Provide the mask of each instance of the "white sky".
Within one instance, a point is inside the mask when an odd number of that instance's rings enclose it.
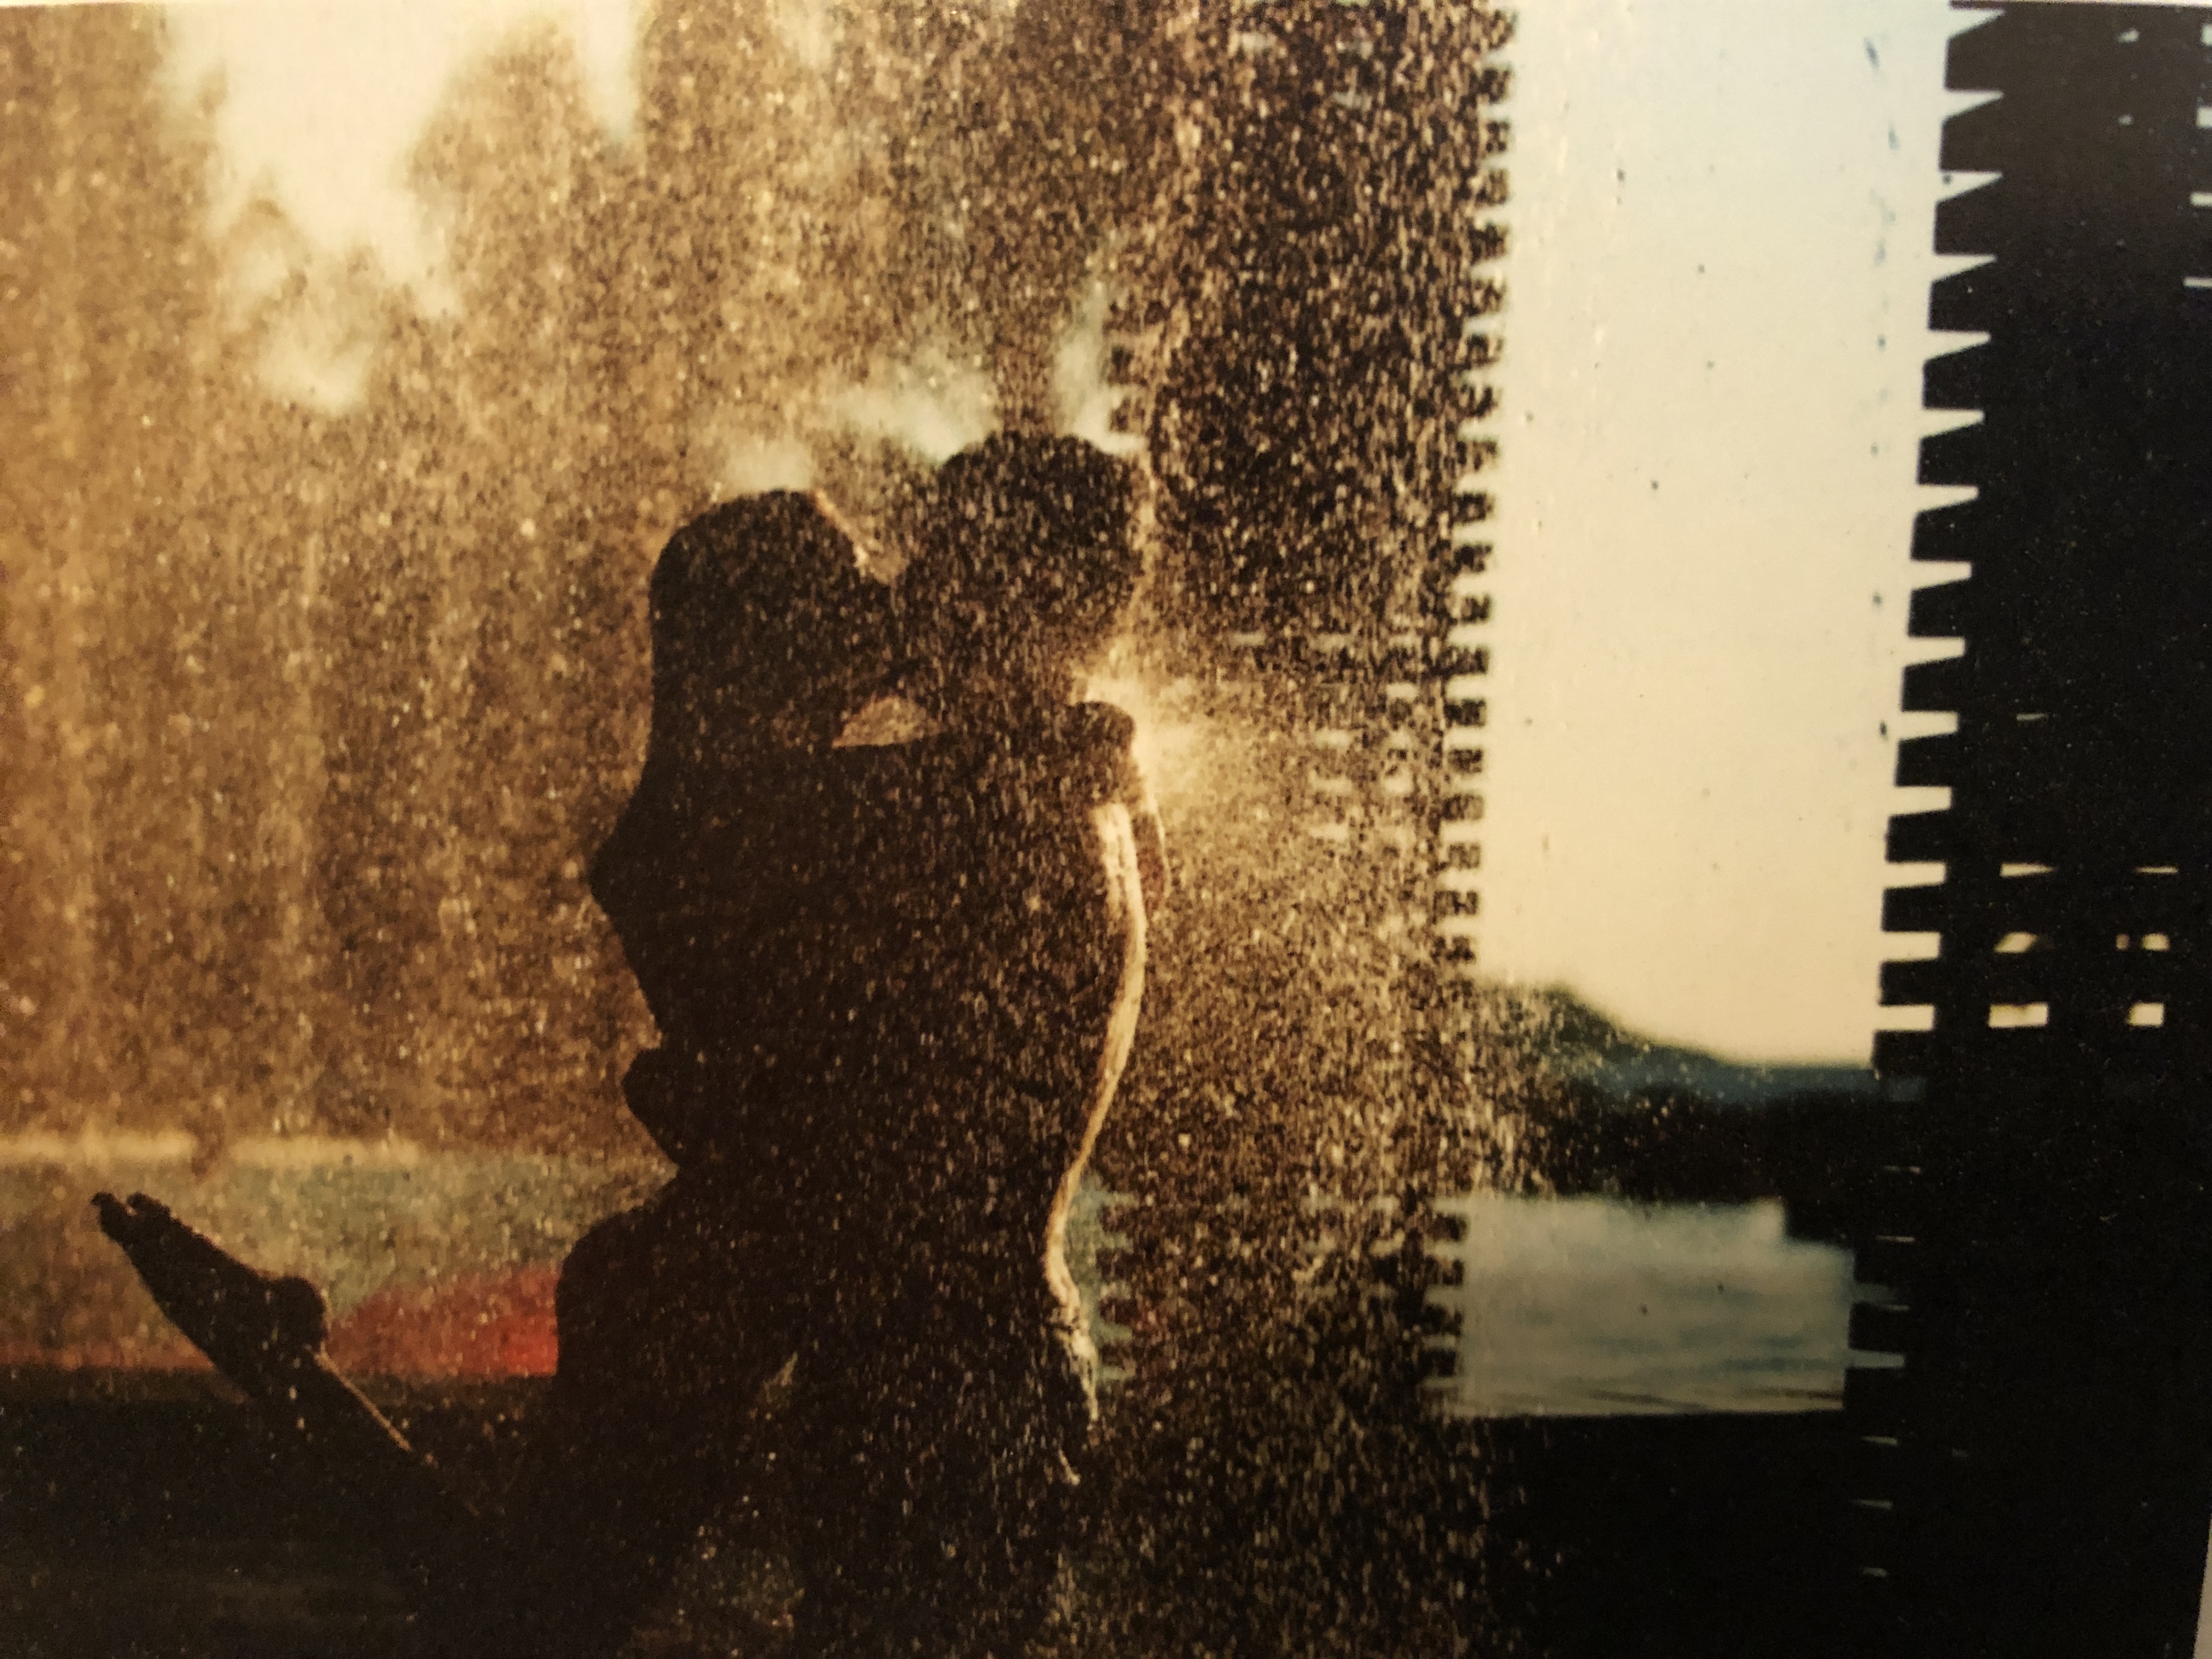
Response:
[[[1874,1023],[1883,821],[1900,803],[1889,786],[1909,586],[1952,573],[1908,563],[1918,408],[1930,241],[1945,38],[1960,20],[1937,0],[1557,0],[1523,6],[1514,46],[1514,206],[1493,653],[1492,774],[1480,944],[1489,972],[1537,982],[1566,981],[1638,1029],[1750,1057],[1863,1059]],[[177,7],[180,85],[221,70],[229,92],[220,125],[234,204],[264,190],[327,252],[370,245],[389,273],[434,297],[436,252],[398,181],[404,153],[458,66],[526,17],[556,16],[579,37],[603,117],[619,133],[631,115],[632,0],[398,0],[264,3]]]
[[[601,118],[617,133],[627,131],[635,103],[632,63],[637,9],[629,0],[223,0],[168,7],[174,51],[171,70],[179,90],[191,94],[218,76],[225,94],[216,122],[226,168],[220,197],[223,210],[234,211],[253,192],[268,194],[322,250],[340,254],[362,245],[374,250],[387,277],[420,286],[432,280],[438,252],[402,179],[405,157],[458,70],[526,21],[553,19],[579,42],[588,88]]]
[[[1498,550],[1482,959],[1492,974],[1570,984],[1638,1028],[1747,1056],[1864,1060],[1875,1017],[1882,834],[1890,811],[1941,803],[1934,791],[1906,803],[1889,787],[1910,586],[1957,572],[1907,560],[1919,433],[1919,365],[1938,342],[1924,330],[1940,120],[1944,46],[1954,17],[1936,0],[1561,0],[1524,7],[1514,48],[1515,199]]]

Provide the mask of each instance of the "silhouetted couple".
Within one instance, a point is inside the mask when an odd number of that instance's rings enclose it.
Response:
[[[952,459],[936,475],[909,562],[895,588],[863,573],[853,541],[812,496],[769,494],[717,508],[674,538],[653,574],[653,714],[644,774],[591,873],[663,1037],[624,1079],[629,1104],[678,1167],[659,1195],[586,1234],[560,1276],[558,1370],[519,1504],[481,1524],[322,1358],[322,1302],[311,1285],[258,1275],[146,1199],[101,1199],[102,1218],[173,1318],[322,1463],[432,1589],[453,1651],[612,1652],[709,1535],[726,1551],[784,1565],[760,1631],[793,1655],[1015,1655],[1046,1615],[1074,1513],[1093,1406],[1093,1354],[1064,1253],[1072,1201],[1133,1040],[1143,980],[1146,909],[1165,868],[1124,712],[1075,698],[1083,672],[1115,631],[1139,576],[1129,470],[1078,441],[1002,436]]]
[[[591,873],[663,1036],[625,1078],[626,1097],[679,1171],[656,1199],[587,1234],[562,1270],[553,1414],[564,1460],[546,1508],[560,1522],[553,1583],[591,1586],[577,1607],[616,1632],[709,1526],[759,1534],[796,1570],[793,1640],[805,1653],[1015,1653],[1048,1607],[1094,1410],[1091,1347],[1063,1250],[1072,1200],[1132,1042],[1142,987],[1146,893],[1164,867],[1125,713],[1074,696],[1127,605],[1139,575],[1128,470],[1078,441],[1001,436],[953,459],[938,473],[913,556],[895,590],[863,574],[854,544],[812,497],[785,493],[732,502],[684,529],[653,576],[653,726],[644,775]]]

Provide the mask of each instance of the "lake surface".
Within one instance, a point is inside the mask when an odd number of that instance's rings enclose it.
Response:
[[[1443,1297],[1462,1314],[1458,1386],[1448,1394],[1449,1408],[1467,1415],[1600,1414],[1840,1408],[1850,1309],[1856,1291],[1848,1250],[1788,1237],[1781,1202],[1641,1206],[1603,1198],[1516,1198],[1484,1193],[1443,1205],[1465,1218],[1464,1282]]]
[[[257,1266],[303,1274],[325,1287],[333,1308],[333,1358],[363,1375],[491,1376],[546,1371],[553,1363],[551,1289],[562,1256],[595,1219],[641,1199],[665,1177],[665,1165],[429,1151],[404,1145],[295,1139],[243,1142],[204,1174],[191,1169],[190,1143],[182,1138],[0,1139],[0,1364],[161,1368],[194,1362],[94,1223],[88,1197],[100,1188],[149,1191]],[[1600,1198],[1539,1199],[1481,1194],[1448,1201],[1466,1221],[1463,1284],[1440,1295],[1462,1314],[1460,1376],[1438,1402],[1456,1415],[1509,1415],[1807,1410],[1839,1406],[1852,1283],[1847,1252],[1788,1237],[1780,1204],[1638,1206]],[[1095,1284],[1099,1206],[1094,1188],[1071,1244],[1078,1275]]]

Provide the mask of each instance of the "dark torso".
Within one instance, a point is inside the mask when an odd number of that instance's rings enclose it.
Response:
[[[592,868],[592,888],[618,933],[665,1039],[630,1081],[631,1103],[690,1178],[723,1192],[749,1231],[840,1239],[836,1249],[891,1249],[898,1260],[1040,1281],[1052,1274],[1053,1218],[1111,1085],[1141,975],[1142,909],[1127,849],[1131,783],[1127,717],[1104,705],[1081,705],[1012,732],[955,733],[875,748],[757,750],[743,767],[648,775]]]
[[[794,1653],[878,1651],[888,1633],[938,1651],[1017,1651],[1045,1610],[1093,1412],[1090,1344],[1061,1247],[1076,1182],[1133,1040],[1146,952],[1142,856],[1159,860],[1130,752],[1131,720],[1103,704],[1003,712],[933,737],[867,747],[845,718],[890,672],[888,599],[852,571],[850,545],[803,496],[732,502],[680,532],[655,570],[653,731],[644,775],[591,875],[662,1036],[624,1079],[625,1096],[678,1170],[656,1197],[592,1229],[565,1261],[556,1296],[560,1339],[538,1508],[553,1521],[535,1583],[561,1622],[613,1634],[714,1518],[764,1528],[803,1582]]]

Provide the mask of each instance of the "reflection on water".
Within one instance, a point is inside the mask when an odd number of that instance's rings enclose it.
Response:
[[[1604,1198],[1534,1199],[1480,1194],[1445,1205],[1466,1219],[1463,1285],[1446,1293],[1463,1312],[1460,1375],[1450,1407],[1466,1415],[1618,1414],[1705,1411],[1796,1411],[1840,1407],[1853,1282],[1848,1250],[1788,1237],[1782,1203],[1641,1206]]]
[[[33,1136],[0,1140],[0,1364],[157,1367],[196,1364],[94,1224],[88,1199],[100,1187],[149,1190],[260,1267],[304,1274],[328,1289],[336,1321],[332,1356],[364,1376],[475,1376],[550,1370],[553,1277],[566,1250],[599,1218],[640,1200],[665,1174],[659,1164],[428,1151],[407,1145],[299,1138],[242,1142],[204,1176],[193,1173],[190,1140],[178,1134],[79,1141]],[[1639,1206],[1602,1198],[1532,1199],[1480,1193],[1445,1205],[1467,1220],[1463,1285],[1443,1293],[1464,1313],[1460,1378],[1443,1402],[1455,1415],[1501,1415],[1818,1409],[1839,1405],[1852,1282],[1847,1251],[1788,1237],[1781,1204]],[[1072,1265],[1095,1306],[1104,1194],[1092,1188],[1071,1240]]]

